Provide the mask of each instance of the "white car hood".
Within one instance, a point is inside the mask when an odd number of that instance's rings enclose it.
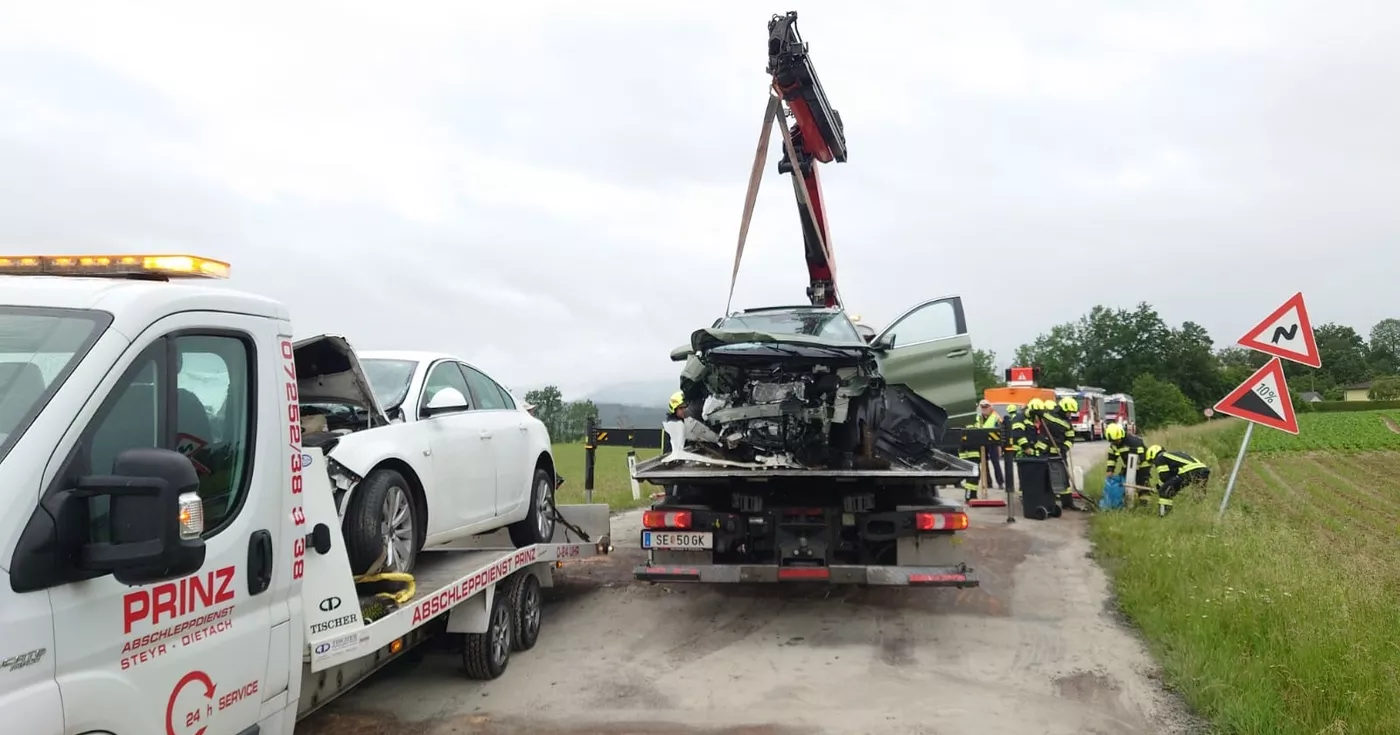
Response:
[[[299,400],[303,402],[323,402],[346,403],[368,409],[371,414],[371,426],[382,426],[390,423],[371,388],[370,383],[353,349],[346,338],[339,335],[324,334],[294,342],[293,346],[297,373]]]

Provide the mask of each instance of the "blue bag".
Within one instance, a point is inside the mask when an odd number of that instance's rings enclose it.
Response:
[[[1100,509],[1118,509],[1124,507],[1124,478],[1113,474],[1107,478],[1104,485],[1103,492],[1099,505]]]

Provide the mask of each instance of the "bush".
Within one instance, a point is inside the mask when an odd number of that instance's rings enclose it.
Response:
[[[1324,402],[1302,404],[1303,411],[1312,412],[1353,412],[1400,409],[1400,401],[1322,401]]]
[[[1144,374],[1137,377],[1133,383],[1131,393],[1135,401],[1137,413],[1137,424],[1140,432],[1174,424],[1194,424],[1203,420],[1202,415],[1176,385],[1158,379],[1150,374]]]

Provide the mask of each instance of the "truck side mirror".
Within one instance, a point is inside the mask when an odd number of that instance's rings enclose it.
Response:
[[[106,541],[82,543],[77,555],[77,567],[87,571],[111,573],[117,581],[129,585],[146,584],[193,574],[203,565],[206,551],[203,539],[203,507],[197,492],[199,479],[192,463],[185,455],[168,449],[136,448],[124,451],[116,458],[111,475],[81,477],[71,491],[67,502],[83,503],[92,508],[94,500],[106,499],[107,513],[90,515],[88,521],[93,531],[105,526],[106,533],[89,536],[106,537]]]

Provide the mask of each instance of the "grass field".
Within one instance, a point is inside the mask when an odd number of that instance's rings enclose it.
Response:
[[[1140,626],[1173,685],[1223,733],[1290,735],[1400,733],[1400,496],[1400,438],[1383,419],[1400,422],[1393,412],[1304,415],[1299,437],[1257,427],[1224,522],[1216,523],[1216,511],[1245,425],[1235,419],[1148,435],[1149,442],[1190,453],[1213,466],[1212,481],[1202,495],[1178,499],[1172,515],[1160,520],[1153,511],[1098,513],[1091,528],[1098,556],[1112,574],[1120,606]]]
[[[597,448],[593,501],[607,504],[615,510],[639,507],[650,503],[649,494],[661,488],[643,483],[641,489],[641,500],[633,501],[626,459],[628,450],[624,447],[605,446]],[[553,444],[556,472],[566,479],[556,496],[559,503],[584,503],[585,457],[584,443]],[[659,450],[638,449],[636,453],[639,460],[658,455]]]

